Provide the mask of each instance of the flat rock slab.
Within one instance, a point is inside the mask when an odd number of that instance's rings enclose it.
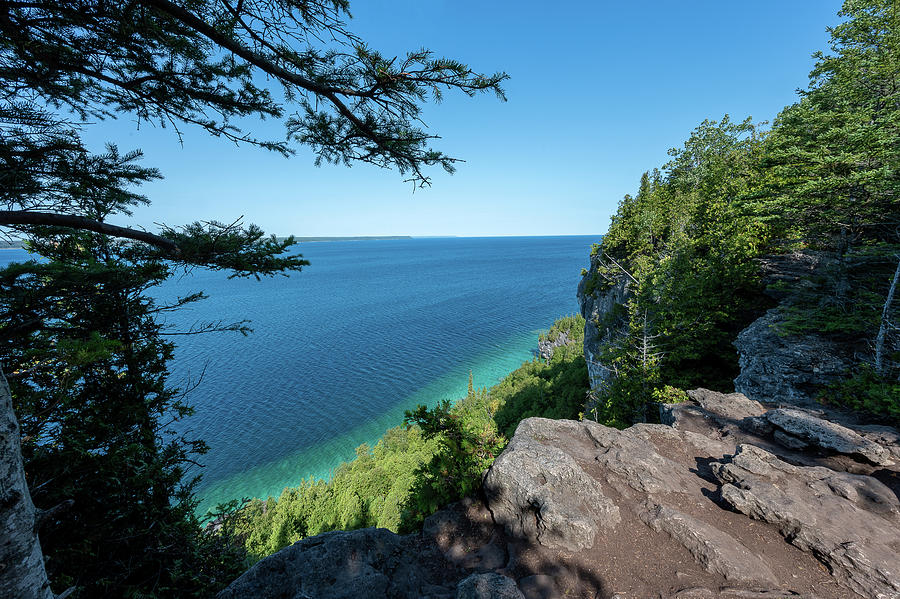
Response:
[[[890,465],[894,463],[888,450],[881,445],[844,426],[820,418],[801,410],[780,408],[766,413],[767,421],[782,431],[806,443],[827,450],[855,457],[860,457],[874,464],[881,465]],[[788,446],[789,438],[782,438],[781,441]]]
[[[727,394],[702,388],[687,391],[688,397],[695,402],[713,418],[723,423],[738,422],[745,418],[758,416],[766,412],[766,408],[761,403],[750,399],[742,393],[731,393]]]
[[[809,551],[828,566],[838,581],[866,597],[900,598],[900,501],[887,487],[872,477],[836,472],[827,468],[794,466],[753,445],[741,445],[734,456],[712,465],[713,472],[722,483],[721,494],[723,500],[741,513],[777,526],[785,539],[805,551]]]
[[[778,580],[763,559],[753,554],[741,543],[732,536],[708,524],[670,507],[647,502],[645,511],[641,513],[641,519],[654,530],[665,532],[680,543],[710,572],[722,575],[726,580],[777,586]]]

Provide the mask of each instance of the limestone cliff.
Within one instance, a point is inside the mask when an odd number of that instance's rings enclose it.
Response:
[[[617,306],[624,304],[630,296],[629,281],[625,274],[612,281],[607,281],[599,274],[600,260],[598,255],[591,255],[591,266],[578,284],[577,293],[581,313],[585,320],[584,352],[588,370],[591,388],[599,388],[615,374],[602,360],[600,355],[603,344],[614,343],[619,335],[622,324],[618,316]]]
[[[766,257],[760,261],[763,274],[763,281],[778,304],[739,333],[734,343],[739,355],[740,374],[735,380],[735,389],[753,399],[782,402],[809,407],[815,407],[815,399],[821,388],[845,375],[857,360],[853,353],[858,349],[849,343],[839,343],[829,336],[810,331],[800,335],[784,335],[782,326],[798,292],[802,292],[811,280],[833,266],[836,260],[832,255],[808,252]]]

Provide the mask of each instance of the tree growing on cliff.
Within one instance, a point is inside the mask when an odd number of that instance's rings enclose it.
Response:
[[[790,288],[791,305],[784,308],[779,334],[822,334],[836,336],[845,347],[855,347],[857,360],[844,386],[832,392],[837,401],[884,416],[900,417],[896,366],[888,366],[888,343],[893,321],[897,243],[896,233],[900,220],[900,79],[900,10],[893,0],[846,0],[840,14],[845,21],[831,29],[831,54],[818,53],[808,86],[797,103],[783,109],[769,132],[761,132],[750,122],[704,121],[672,156],[661,177],[643,176],[637,196],[625,196],[597,253],[615,260],[636,278],[633,297],[626,307],[631,321],[649,312],[665,356],[658,379],[686,387],[699,385],[727,389],[738,372],[737,356],[732,345],[739,331],[772,303],[762,293],[758,259],[766,254],[810,249],[836,255],[835,266]],[[615,385],[640,390],[647,375],[637,368]],[[626,410],[629,393],[606,393],[612,409]],[[628,355],[629,336],[622,333],[613,359]],[[592,291],[604,273],[601,268],[584,286]]]
[[[5,480],[25,481],[12,399],[30,436],[25,439],[29,481],[35,492],[57,499],[73,489],[108,488],[116,476],[123,504],[112,506],[113,522],[128,522],[105,564],[104,579],[88,581],[92,594],[171,594],[147,573],[158,573],[189,569],[185,552],[174,546],[197,530],[185,513],[189,502],[174,503],[190,444],[161,442],[162,417],[185,413],[174,390],[164,384],[172,346],[161,342],[152,314],[167,308],[148,303],[144,292],[179,264],[200,265],[258,277],[300,269],[306,262],[286,253],[293,240],[266,239],[258,228],[202,222],[152,233],[113,225],[106,221],[147,200],[131,188],[159,174],[136,165],[139,152],[92,154],[81,141],[80,130],[89,121],[124,114],[173,128],[198,127],[215,136],[289,155],[300,145],[311,147],[317,160],[348,164],[359,161],[400,170],[415,185],[427,185],[429,165],[452,171],[457,160],[430,147],[432,136],[418,126],[421,105],[449,90],[502,93],[504,74],[480,75],[461,63],[418,50],[398,58],[383,57],[346,28],[347,0],[260,0],[255,2],[142,0],[125,3],[66,0],[59,2],[6,2],[0,14],[0,184],[0,225],[24,237],[51,262],[16,267],[3,273],[2,363],[10,377],[12,394],[0,385],[6,442],[0,463]],[[36,533],[40,523],[25,484],[5,485],[0,508],[0,545],[5,569],[0,577],[0,595],[52,597]],[[84,545],[63,547],[48,557],[58,585],[78,581],[80,562],[109,530],[77,525],[80,506],[59,517],[81,532]],[[284,140],[258,139],[241,127],[245,117],[283,118]],[[71,424],[83,419],[92,424],[76,434]],[[74,460],[49,462],[47,456]]]

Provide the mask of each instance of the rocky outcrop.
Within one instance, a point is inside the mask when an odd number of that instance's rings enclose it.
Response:
[[[695,402],[669,407],[675,429],[660,425],[638,425],[621,432],[594,423],[535,419],[524,420],[508,450],[486,476],[487,504],[509,536],[521,536],[546,549],[563,549],[584,556],[601,554],[639,577],[640,563],[623,563],[620,549],[609,545],[625,541],[642,554],[662,551],[675,560],[686,550],[696,565],[672,574],[677,583],[657,581],[651,593],[666,596],[787,596],[847,597],[854,591],[865,597],[900,597],[896,574],[900,564],[895,540],[900,532],[896,494],[873,476],[847,473],[827,467],[793,465],[754,445],[736,442],[752,441],[779,448],[774,423],[768,437],[758,437],[746,423],[764,415],[796,432],[817,431],[804,437],[821,439],[815,447],[860,458],[859,468],[873,467],[871,457],[891,454],[888,448],[867,440],[847,428],[811,415],[803,428],[785,422],[785,410],[770,411],[741,395],[698,390],[690,394]],[[562,463],[566,473],[577,472],[579,494],[548,502],[542,498],[554,492]],[[528,492],[504,494],[504,487],[518,469],[527,473]],[[581,533],[593,543],[560,545],[573,532],[569,521],[578,521]],[[582,505],[597,501],[601,512],[609,515],[611,501],[619,518],[591,517]],[[843,588],[821,579],[816,560],[826,565]],[[761,526],[720,508],[721,504],[774,527]],[[700,569],[719,583],[706,586],[685,584],[703,578]],[[651,589],[637,584],[619,590],[640,596]],[[548,505],[559,506],[553,518],[543,518],[539,512]],[[780,446],[781,453],[798,458],[796,446]],[[839,446],[836,439],[860,442],[859,447]],[[881,430],[880,437],[892,443],[892,432]],[[585,474],[595,479],[597,487],[583,481]],[[796,571],[805,571],[806,582],[798,581]],[[785,564],[797,564],[797,570],[784,571]],[[808,460],[828,459],[817,454]],[[801,551],[791,551],[785,540]],[[656,534],[650,536],[639,524]]]
[[[723,500],[736,510],[757,520],[773,524],[790,543],[814,555],[827,566],[840,583],[866,597],[900,597],[900,503],[893,492],[873,477],[837,472],[831,469],[794,466],[753,445],[740,445],[735,455],[712,464],[713,475],[722,483],[721,494]]]
[[[836,258],[830,254],[810,252],[798,252],[791,254],[765,257],[760,262],[763,283],[768,293],[779,305],[771,309],[739,333],[734,343],[739,355],[740,374],[735,380],[735,389],[752,399],[777,402],[794,406],[813,407],[822,387],[842,378],[858,360],[853,356],[856,348],[814,331],[798,335],[787,335],[782,325],[791,306],[798,296],[814,286],[812,280],[818,276],[822,276],[837,264]]]
[[[779,331],[779,325],[784,319],[782,308],[773,308],[740,333],[735,342],[738,353],[741,372],[735,380],[735,389],[751,398],[766,401],[773,399],[786,404],[802,406],[813,406],[818,392],[822,387],[843,377],[855,361],[848,348],[824,336],[812,334],[801,336],[783,336]]]
[[[803,447],[810,445],[825,450],[860,458],[879,465],[890,465],[894,463],[888,450],[883,446],[846,427],[815,416],[805,411],[793,409],[776,409],[765,414],[766,418],[777,430],[775,434],[782,433],[786,437],[778,439],[784,444],[795,447]]]
[[[552,340],[548,337],[541,337],[538,342],[538,353],[541,359],[549,362],[553,355],[555,349],[561,347],[575,343],[575,340],[570,337],[567,331],[559,331]]]
[[[489,470],[484,480],[484,491],[495,521],[505,527],[509,535],[533,540],[546,547],[575,551],[592,547],[599,529],[612,529],[619,520],[618,508],[605,496],[601,484],[588,475],[565,444],[581,425],[570,421],[547,421],[540,419],[527,419],[520,424],[511,443]],[[552,430],[555,439],[563,441],[562,446],[547,445],[541,441]]]
[[[329,532],[302,540],[257,563],[218,595],[218,599],[256,599],[290,597],[297,599],[351,599],[391,597],[415,599],[425,597],[449,599],[455,595],[455,579],[460,575],[454,567],[446,562],[436,547],[424,543],[416,536],[399,536],[387,530],[370,528],[361,530]]]

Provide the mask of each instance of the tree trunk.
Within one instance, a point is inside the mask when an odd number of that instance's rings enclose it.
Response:
[[[875,369],[877,373],[881,374],[883,370],[883,363],[884,343],[890,315],[890,309],[898,282],[900,278],[900,260],[898,260],[898,264],[894,274],[884,306],[880,326],[875,343]]]
[[[42,552],[36,529],[36,511],[26,484],[21,447],[19,426],[13,409],[11,393],[6,379],[0,366],[0,597],[28,599],[54,599],[45,570]]]

